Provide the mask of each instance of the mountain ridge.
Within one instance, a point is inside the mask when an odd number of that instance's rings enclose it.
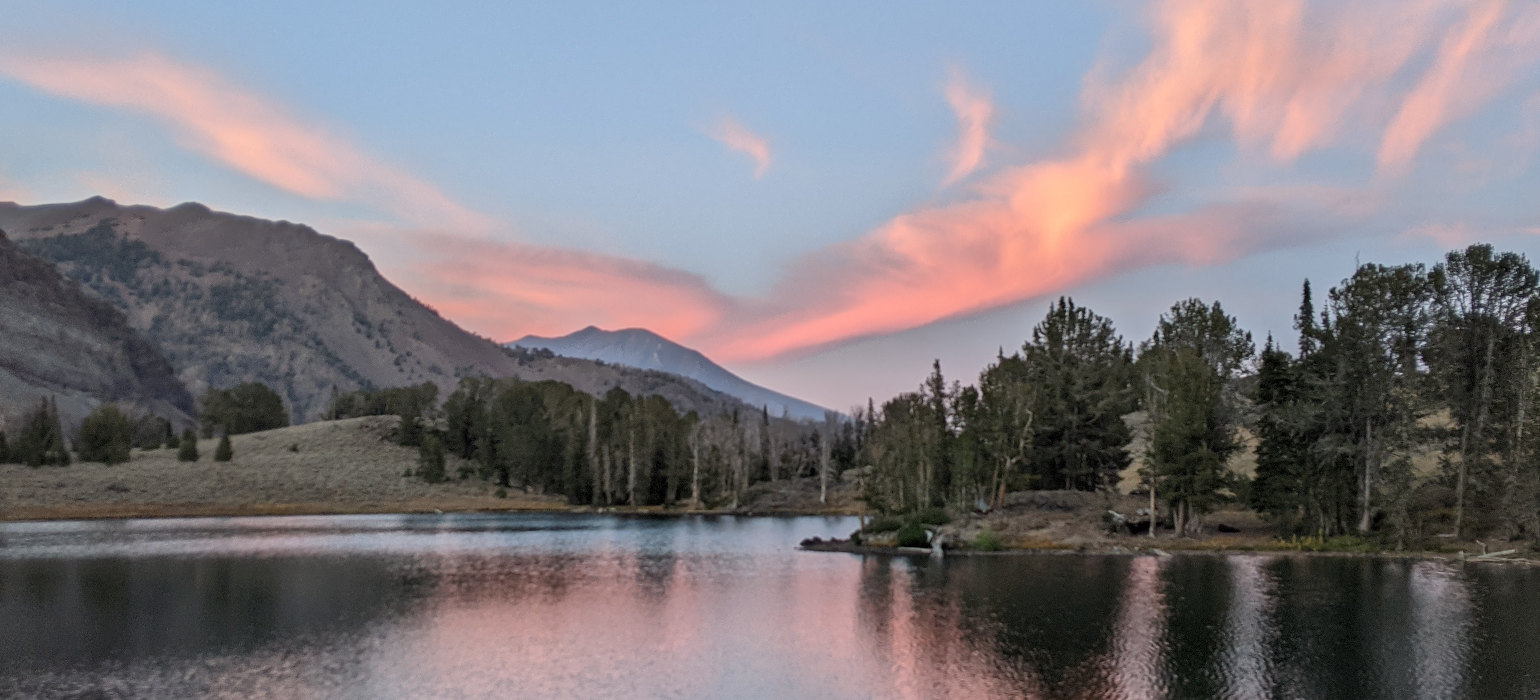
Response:
[[[645,328],[606,330],[591,325],[565,336],[551,337],[528,335],[508,343],[508,347],[549,350],[558,355],[671,373],[697,381],[709,388],[725,393],[757,408],[766,407],[775,416],[785,415],[797,420],[822,420],[826,409],[809,402],[751,383],[714,362],[702,353],[673,341]]]
[[[721,413],[743,405],[740,400],[686,378],[582,360],[515,353],[489,339],[467,332],[386,279],[358,245],[299,224],[216,211],[194,202],[162,209],[95,197],[75,203],[28,205],[0,201],[0,228],[12,233],[20,253],[39,258],[87,295],[120,311],[130,327],[169,361],[182,385],[194,395],[248,381],[260,381],[278,391],[298,423],[324,418],[333,393],[435,382],[445,397],[465,376],[511,377],[534,381],[555,379],[597,396],[617,387],[634,394],[661,394],[683,412]]]

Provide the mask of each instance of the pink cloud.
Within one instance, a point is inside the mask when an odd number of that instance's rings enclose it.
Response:
[[[414,239],[419,261],[406,266],[407,277],[432,305],[475,330],[508,340],[525,333],[560,334],[571,332],[575,320],[607,327],[644,326],[673,339],[691,337],[722,322],[731,301],[711,288],[701,276],[649,263],[595,253],[456,236],[423,234]]]
[[[1405,167],[1434,133],[1451,122],[1471,113],[1505,88],[1518,68],[1534,61],[1535,52],[1540,51],[1540,14],[1533,5],[1509,13],[1509,4],[1501,0],[1489,0],[1472,4],[1465,21],[1443,38],[1431,65],[1413,90],[1407,95],[1384,134],[1379,154],[1381,169],[1397,169]]]
[[[983,163],[985,152],[990,143],[989,133],[994,119],[994,102],[987,93],[968,83],[961,70],[953,69],[945,90],[946,98],[957,120],[959,129],[958,140],[951,152],[952,167],[943,184],[949,185],[960,180],[978,169]]]
[[[755,162],[755,178],[762,177],[772,163],[772,153],[767,139],[755,133],[730,116],[722,118],[709,133],[710,137],[732,150],[741,152],[749,156]]]
[[[1225,137],[1282,164],[1320,148],[1378,141],[1381,166],[1405,165],[1437,131],[1487,102],[1540,53],[1526,48],[1540,33],[1540,8],[1485,2],[1306,3],[1300,0],[1179,0],[1158,3],[1144,16],[1151,34],[1150,50],[1128,66],[1108,64],[1085,80],[1080,125],[1055,155],[997,170],[979,182],[972,200],[916,208],[859,237],[808,254],[790,266],[768,296],[731,298],[692,273],[619,257],[476,238],[414,235],[417,254],[403,280],[451,317],[478,331],[506,339],[526,332],[561,333],[581,325],[646,326],[728,361],[760,359],[866,336],[902,330],[1051,293],[1116,272],[1157,264],[1208,265],[1299,240],[1315,215],[1345,220],[1372,214],[1395,172],[1360,191],[1313,190],[1304,198],[1277,191],[1230,192],[1231,200],[1157,217],[1146,212],[1162,191],[1155,164],[1195,139]],[[137,67],[104,69],[133,84],[126,88],[70,63],[4,64],[3,71],[58,94],[153,114],[177,127],[193,147],[284,189],[318,198],[401,199],[402,218],[461,208],[428,184],[372,159],[211,75],[150,58]],[[975,90],[960,87],[948,93],[962,130],[950,180],[975,172],[988,145],[993,106]],[[760,176],[773,160],[767,141],[727,118],[710,135],[754,159]]]
[[[269,185],[310,199],[363,201],[411,221],[469,229],[486,229],[492,222],[451,200],[433,185],[402,170],[366,155],[338,134],[302,121],[271,101],[234,85],[214,72],[151,53],[125,58],[78,56],[0,56],[0,74],[61,97],[150,115],[166,125],[187,147]]]

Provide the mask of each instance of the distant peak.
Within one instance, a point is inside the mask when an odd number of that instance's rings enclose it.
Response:
[[[80,204],[97,206],[104,205],[115,206],[117,203],[113,200],[100,195],[96,195],[80,202]]]
[[[189,212],[204,214],[211,213],[211,210],[204,204],[197,202],[185,202],[172,207],[170,211]]]

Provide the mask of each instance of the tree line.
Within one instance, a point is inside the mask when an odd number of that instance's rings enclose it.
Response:
[[[1130,445],[1139,444],[1142,460],[1133,489],[1149,495],[1169,526],[1184,534],[1196,528],[1204,514],[1227,502],[1245,503],[1290,531],[1317,535],[1372,534],[1400,544],[1437,535],[1540,536],[1540,441],[1536,427],[1536,383],[1540,378],[1540,280],[1525,256],[1474,244],[1433,266],[1365,264],[1317,299],[1306,280],[1295,321],[1299,346],[1291,352],[1267,337],[1261,350],[1218,301],[1183,300],[1159,316],[1152,337],[1138,344],[1123,340],[1110,320],[1065,298],[1055,302],[1018,352],[1000,354],[969,387],[946,381],[937,362],[919,390],[902,394],[854,416],[868,504],[883,512],[906,513],[937,506],[985,509],[999,506],[1006,491],[1026,489],[1112,490],[1133,462]],[[1256,475],[1250,479],[1229,467],[1248,432],[1255,437]],[[1129,419],[1143,411],[1142,440],[1134,441]]]
[[[827,480],[854,461],[853,435],[848,422],[832,420],[821,426],[802,424],[746,408],[707,417],[692,411],[680,413],[663,396],[637,396],[616,387],[598,398],[560,382],[468,377],[439,406],[435,384],[336,395],[330,415],[340,418],[361,415],[399,415],[398,443],[420,447],[418,476],[429,481],[478,478],[502,488],[564,495],[572,504],[648,506],[738,507],[756,484],[824,474]],[[451,459],[460,466],[451,473],[445,467]]]
[[[150,413],[134,415],[113,403],[101,404],[85,417],[71,439],[67,439],[54,398],[42,398],[25,414],[12,435],[0,429],[0,464],[12,463],[33,466],[68,466],[74,460],[115,464],[128,462],[132,449],[151,450],[175,448],[181,461],[198,461],[197,433],[188,425],[178,437],[170,420]],[[278,393],[261,383],[247,382],[228,389],[209,389],[199,401],[199,423],[204,438],[221,437],[214,454],[215,461],[227,462],[234,458],[229,436],[289,426],[289,415]]]

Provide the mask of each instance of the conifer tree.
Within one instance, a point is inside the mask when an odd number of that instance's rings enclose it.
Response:
[[[422,441],[419,451],[419,459],[418,476],[428,483],[438,483],[445,480],[445,451],[442,443],[437,436],[429,434]]]
[[[1243,332],[1217,301],[1211,305],[1195,298],[1176,303],[1160,320],[1153,338],[1143,345],[1140,360],[1149,379],[1165,391],[1158,420],[1152,427],[1150,458],[1157,473],[1163,496],[1171,506],[1178,534],[1185,534],[1195,517],[1215,506],[1231,479],[1225,463],[1241,446],[1236,435],[1240,418],[1229,384],[1254,352],[1250,333]]]
[[[215,462],[229,462],[233,457],[233,448],[228,434],[223,434],[216,448],[213,458]]]
[[[178,453],[178,460],[184,462],[196,462],[199,458],[199,453],[197,443],[197,436],[191,428],[186,428],[183,432]]]
[[[55,403],[50,399],[41,399],[35,408],[24,417],[15,444],[11,449],[14,460],[35,467],[48,465],[67,466],[71,460],[59,420]]]

